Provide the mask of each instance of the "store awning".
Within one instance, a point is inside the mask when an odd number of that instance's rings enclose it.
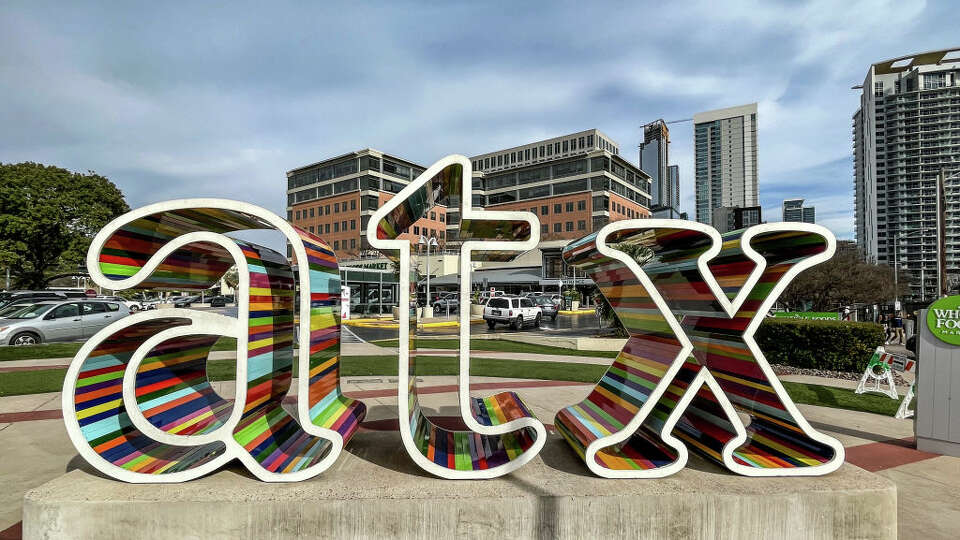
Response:
[[[497,268],[486,270],[480,269],[472,271],[472,284],[481,284],[486,280],[490,286],[501,284],[539,284],[541,277],[541,267],[522,267],[520,268]],[[430,279],[431,286],[456,286],[460,280],[460,274],[456,273]],[[422,279],[418,284],[425,285],[426,280]]]

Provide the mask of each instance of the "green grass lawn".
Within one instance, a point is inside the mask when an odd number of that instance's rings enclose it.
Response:
[[[616,351],[588,351],[541,345],[507,340],[471,339],[471,350],[510,352],[555,355],[614,358],[620,353]],[[459,339],[452,339],[416,338],[415,347],[426,349],[459,349]],[[384,347],[398,347],[397,339],[370,342],[376,345]]]
[[[28,346],[0,346],[0,361],[26,360],[56,358],[69,358],[74,356],[83,344],[75,343],[52,343]],[[236,346],[236,338],[222,337],[213,345],[212,351],[234,350]]]
[[[601,377],[606,368],[600,365],[554,362],[522,361],[517,360],[474,358],[471,362],[471,375],[505,378],[519,378],[568,381],[592,383]],[[896,413],[899,402],[883,396],[871,394],[855,395],[852,390],[819,385],[785,382],[784,386],[795,402],[800,403],[860,411],[890,416]],[[46,369],[44,370],[0,373],[0,396],[7,396],[61,391],[65,369]],[[368,375],[397,376],[396,358],[391,356],[354,356],[342,358],[341,367],[341,377]],[[458,361],[456,357],[426,357],[417,360],[416,375],[458,375]],[[235,360],[217,360],[208,362],[208,376],[212,381],[232,380],[235,373]]]

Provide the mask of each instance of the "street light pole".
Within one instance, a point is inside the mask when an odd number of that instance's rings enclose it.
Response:
[[[431,236],[428,240],[425,236],[421,235],[417,244],[426,244],[427,253],[426,264],[426,271],[427,275],[426,280],[426,304],[425,309],[430,307],[432,315],[432,305],[430,299],[430,246],[438,246],[437,240]]]

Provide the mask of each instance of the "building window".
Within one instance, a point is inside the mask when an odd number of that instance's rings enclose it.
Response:
[[[414,233],[415,235],[419,235],[420,233],[420,227],[418,226],[414,226]]]
[[[541,227],[541,234],[547,234],[549,231],[549,226],[546,224],[542,224]]]
[[[568,153],[568,141],[564,140],[562,143],[562,152],[566,153],[567,151]],[[555,145],[555,149],[557,153],[561,153],[560,146],[561,148],[561,143],[557,142]]]
[[[542,207],[541,205],[541,215],[544,216],[548,215],[548,212],[549,208],[547,205],[543,205]]]
[[[296,220],[300,220],[301,218],[301,212],[302,211],[298,210],[296,212]]]
[[[356,247],[356,239],[354,238],[350,240],[350,245],[351,249],[355,249]]]
[[[553,145],[551,144],[552,145],[547,145],[547,156],[552,156],[553,154]]]
[[[528,210],[532,213],[536,215],[537,211],[537,209],[536,207],[532,207]]]
[[[329,234],[331,232],[330,229],[330,224],[328,223],[324,225],[325,233],[325,234]]]
[[[554,204],[554,214],[560,214],[562,211],[562,205],[560,204]]]
[[[577,228],[580,232],[586,230],[586,224],[585,220],[579,220],[578,223]]]
[[[310,208],[309,211],[309,215],[311,218],[315,217],[315,210],[314,208]]]
[[[331,213],[330,209],[330,205],[326,205],[325,208],[325,214],[329,215]]]
[[[526,161],[530,160],[530,149],[525,149],[524,153],[525,159]]]
[[[356,220],[351,220],[350,222],[350,226],[351,230],[355,230],[356,228]]]
[[[488,169],[490,166],[490,158],[485,158],[484,161],[484,169]]]
[[[314,226],[310,225],[312,226],[309,226],[309,231],[310,233],[314,233]]]
[[[545,148],[542,144],[539,148],[539,157],[541,158],[545,157]]]
[[[340,226],[339,222],[335,222],[333,223],[334,227],[334,232],[339,232],[340,229],[339,224]]]
[[[580,211],[584,211],[586,208],[586,204],[584,200],[580,200],[577,204],[577,210]]]
[[[595,136],[591,135],[588,135],[587,138],[587,146],[589,147],[593,147],[594,143],[593,138]]]
[[[445,223],[445,215],[442,213],[441,212],[439,216],[439,220],[441,223]]]
[[[341,223],[341,230],[346,231],[347,229],[347,221],[345,220],[344,219]]]
[[[574,208],[573,202],[568,202],[565,204],[565,208],[566,212],[571,212],[575,209]]]
[[[334,249],[339,249],[339,240],[335,240],[334,243]]]
[[[497,158],[497,166],[499,167],[503,165],[503,155],[498,155]]]
[[[584,137],[580,137],[579,140],[579,149],[584,149],[585,147],[585,139]]]
[[[436,220],[436,212],[432,211],[430,213],[430,219],[432,220]]]
[[[287,211],[287,220],[289,221],[293,221],[293,211]]]
[[[559,233],[562,232],[562,223],[558,222],[554,223],[554,231],[555,233]]]
[[[352,210],[356,210],[356,200],[354,199],[350,201],[350,209]]]
[[[565,223],[566,231],[568,232],[572,232],[573,230],[573,222],[571,221],[569,221]]]

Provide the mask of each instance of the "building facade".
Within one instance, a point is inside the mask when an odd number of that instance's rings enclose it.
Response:
[[[757,104],[745,105],[694,114],[695,176],[696,221],[711,224],[714,209],[720,207],[749,207],[758,205],[757,132]]]
[[[760,206],[753,206],[749,207],[719,207],[714,209],[711,218],[712,226],[716,228],[720,233],[725,233],[741,229],[762,223],[762,212]]]
[[[319,236],[332,246],[340,258],[354,258],[367,249],[365,233],[371,214],[425,170],[421,165],[371,149],[364,149],[292,170],[287,173],[287,219],[295,225]],[[415,243],[421,235],[436,238],[441,246],[446,243],[446,208],[439,205],[415,223],[411,231],[400,236]]]
[[[535,213],[541,221],[541,237],[545,239],[573,239],[589,234],[610,221],[650,217],[650,176],[619,155],[619,147],[608,136],[594,129],[535,142],[473,157],[473,206],[501,210],[525,210]],[[341,260],[367,258],[366,230],[372,213],[424,171],[425,167],[407,160],[368,148],[295,169],[287,172],[287,218],[293,224],[318,235],[332,246]],[[415,223],[410,231],[400,236],[415,244],[421,235],[436,238],[440,247],[433,252],[439,255],[457,242],[460,220],[459,199],[451,198],[449,206],[437,206]]]
[[[956,275],[960,258],[960,242],[954,240],[960,232],[960,201],[953,194],[960,194],[955,186],[960,175],[960,49],[947,49],[887,60],[871,65],[862,84],[853,88],[861,90],[860,107],[853,116],[854,185],[855,199],[855,236],[861,253],[871,262],[893,265],[895,259],[899,267],[912,273],[911,296],[917,301],[937,296],[938,257],[937,238],[937,179],[943,172],[947,194],[945,208],[945,244],[943,251],[948,276]]]
[[[804,206],[804,199],[787,199],[782,202],[782,221],[787,222],[794,222],[815,223],[815,207],[811,206]]]
[[[473,205],[498,210],[525,210],[536,214],[541,222],[541,239],[575,239],[595,231],[610,221],[651,217],[651,179],[646,173],[619,155],[619,146],[599,130],[592,129],[471,157],[474,169],[473,188]],[[458,208],[448,208],[448,235],[459,225]]]
[[[669,165],[669,130],[665,122],[661,119],[643,126],[644,140],[639,149],[639,167],[651,177],[651,210],[655,213],[661,209],[672,209],[679,214],[679,167]]]

